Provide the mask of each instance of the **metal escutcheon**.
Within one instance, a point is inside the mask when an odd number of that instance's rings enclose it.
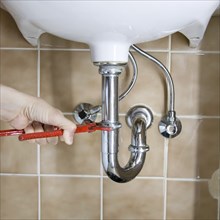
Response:
[[[144,119],[146,123],[146,128],[149,128],[151,125],[153,121],[153,115],[151,110],[145,106],[141,105],[137,105],[139,106],[135,106],[130,109],[127,113],[126,117],[126,121],[127,125],[131,128],[133,123],[135,119],[140,118]]]
[[[88,103],[82,103],[78,105],[77,105],[73,111],[73,117],[77,123],[81,124],[91,121],[89,122],[93,122],[95,121],[97,117],[97,113],[101,111],[101,106],[94,106]]]

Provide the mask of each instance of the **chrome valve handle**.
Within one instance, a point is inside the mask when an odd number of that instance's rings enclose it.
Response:
[[[174,111],[169,111],[167,115],[164,116],[161,120],[159,124],[159,130],[162,135],[167,138],[173,138],[180,134],[181,130],[182,130],[182,126],[181,122],[176,116],[176,112]]]
[[[82,103],[78,105],[77,105],[73,111],[73,116],[76,122],[80,124],[83,124],[90,121],[90,122],[94,122],[96,120],[97,116],[97,115],[101,110],[101,106],[94,106],[88,103]]]

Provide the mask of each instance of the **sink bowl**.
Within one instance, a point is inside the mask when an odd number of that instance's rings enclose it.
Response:
[[[53,1],[31,0],[2,0],[2,5],[12,15],[24,37],[33,45],[37,45],[38,39],[42,33],[47,32],[62,38],[87,43],[90,47],[93,62],[112,62],[123,63],[127,62],[129,48],[132,44],[155,40],[166,36],[178,31],[184,34],[189,40],[191,46],[196,47],[202,39],[206,28],[211,16],[219,5],[219,0],[206,1],[202,0],[186,1],[179,0],[171,1],[164,0],[156,1],[150,0],[134,1],[106,1],[108,0],[96,1],[91,0],[85,1]]]

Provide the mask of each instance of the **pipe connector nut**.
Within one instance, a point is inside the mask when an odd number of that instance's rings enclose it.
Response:
[[[128,148],[130,152],[135,153],[139,152],[143,153],[144,152],[148,152],[150,149],[148,145],[144,146],[137,146],[139,147],[131,145],[128,147]]]
[[[121,128],[121,126],[122,126],[120,122],[116,122],[102,121],[101,124],[103,127],[107,127],[112,129],[113,130]]]
[[[124,66],[120,65],[101,65],[99,68],[99,73],[102,75],[108,76],[109,75],[113,76],[117,76],[121,74],[124,70]]]

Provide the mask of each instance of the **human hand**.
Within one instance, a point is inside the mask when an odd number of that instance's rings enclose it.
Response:
[[[63,137],[62,135],[61,140],[64,140],[66,144],[71,145],[73,141],[73,138],[76,127],[74,123],[64,117],[61,111],[51,106],[43,100],[20,92],[14,89],[1,85],[0,88],[1,92],[0,93],[1,97],[0,102],[0,114],[1,120],[7,121],[11,126],[17,129],[24,129],[25,133],[40,132],[47,130],[53,130],[53,126],[59,127],[59,128],[64,130]],[[56,145],[58,138],[46,138],[44,139],[36,139],[34,142],[41,144],[51,143]]]

